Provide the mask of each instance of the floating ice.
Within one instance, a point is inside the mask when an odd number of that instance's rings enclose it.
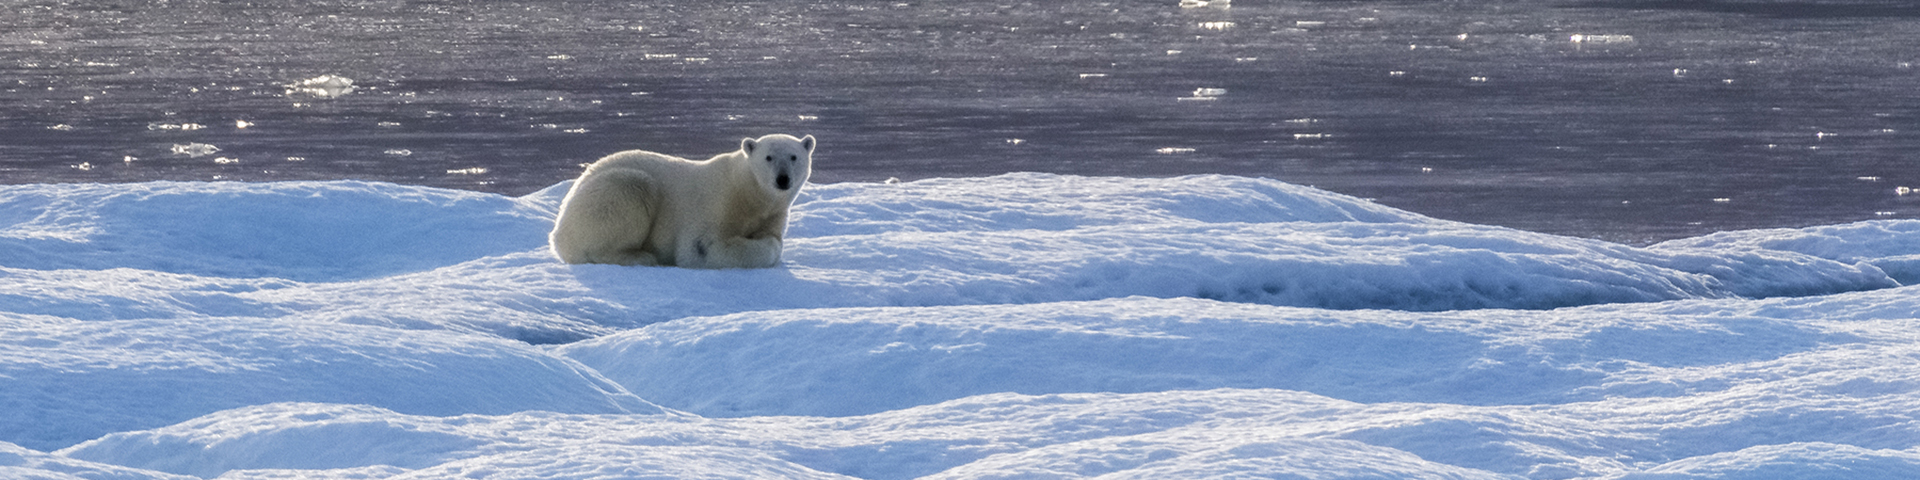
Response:
[[[72,131],[76,127],[66,124],[58,124],[52,126],[46,127],[50,130],[61,131]]]
[[[1570,37],[1570,42],[1578,44],[1606,44],[1629,43],[1636,41],[1631,35],[1598,35],[1576,34]]]
[[[461,175],[475,175],[488,173],[489,169],[484,167],[469,167],[471,168],[459,169],[453,169],[445,171],[448,174]]]
[[[413,153],[409,150],[405,149],[388,149],[382,152],[389,155],[398,156],[409,156]]]
[[[191,123],[172,124],[168,123],[160,123],[156,122],[147,124],[147,130],[168,131],[192,131],[206,128],[204,125]]]
[[[191,143],[187,144],[174,144],[171,149],[172,153],[178,155],[187,155],[194,158],[212,154],[221,151],[219,148],[212,145],[201,143]]]
[[[216,157],[213,161],[217,164],[225,165],[236,164],[240,162],[240,160],[235,158],[223,157]]]
[[[1225,9],[1231,7],[1231,0],[1180,0],[1179,5],[1182,8],[1212,8]]]
[[[1156,150],[1157,153],[1164,154],[1175,154],[1192,153],[1196,151],[1194,148],[1182,147],[1164,147]]]
[[[328,74],[297,82],[287,85],[286,95],[298,94],[311,96],[319,98],[333,98],[350,94],[355,90],[354,81],[344,77]]]
[[[1230,29],[1236,26],[1235,22],[1221,21],[1213,21],[1209,22],[1201,22],[1199,25],[1200,28],[1211,30],[1225,30]]]

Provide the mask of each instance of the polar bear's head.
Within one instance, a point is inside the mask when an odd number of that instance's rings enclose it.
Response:
[[[790,198],[795,195],[811,174],[811,154],[815,146],[815,139],[810,135],[800,138],[782,134],[772,134],[755,139],[748,138],[741,140],[741,150],[744,154],[758,183]]]

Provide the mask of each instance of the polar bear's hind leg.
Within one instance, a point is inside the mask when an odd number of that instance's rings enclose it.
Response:
[[[659,206],[659,195],[651,177],[643,171],[635,169],[607,169],[584,177],[572,190],[563,205],[550,239],[556,254],[567,263],[593,263],[654,266],[660,261],[649,249],[648,241]]]

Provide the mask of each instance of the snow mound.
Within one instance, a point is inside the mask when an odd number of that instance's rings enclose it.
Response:
[[[988,178],[810,186],[796,209],[781,269],[717,271],[560,264],[546,249],[545,236],[567,183],[519,198],[365,182],[174,183],[0,186],[0,477],[173,479],[602,478],[1646,478],[1912,478],[1920,451],[1912,420],[1919,409],[1920,286],[1905,287],[1919,222],[1898,221],[1722,234],[1643,248],[1442,221],[1280,181],[1217,176],[1129,179],[1017,174]]]
[[[38,270],[127,268],[211,277],[270,277],[306,281],[351,280],[431,269],[481,257],[520,251],[545,245],[545,238],[528,235],[551,227],[551,213],[505,197],[471,192],[353,181],[334,182],[77,184],[0,186],[0,266]]]
[[[1800,229],[1767,229],[1716,233],[1700,237],[1670,241],[1654,245],[1654,249],[1688,248],[1722,250],[1748,249],[1794,252],[1847,263],[1867,263],[1875,266],[1905,285],[1920,284],[1920,220],[1882,220],[1840,225],[1811,227]]]
[[[284,401],[311,401],[376,405],[410,413],[445,415],[469,413],[501,414],[527,410],[591,413],[657,413],[663,410],[621,389],[595,372],[522,343],[495,338],[346,325],[253,319],[203,318],[187,322],[149,321],[85,321],[0,314],[0,411],[0,430],[9,441],[33,448],[59,448],[113,432],[159,427],[228,408]]]
[[[146,480],[189,480],[198,478],[73,459],[21,447],[12,443],[0,442],[0,478],[27,480],[69,480],[92,479]]]
[[[1622,363],[1670,368],[1762,361],[1814,351],[1823,343],[1858,339],[1768,317],[1670,316],[1656,325],[1634,325],[1626,320],[1647,315],[1573,309],[1550,312],[1492,311],[1426,314],[1376,311],[1348,312],[1223,303],[1203,300],[1131,298],[1090,302],[972,307],[793,310],[677,320],[561,347],[554,352],[580,361],[653,402],[707,416],[868,414],[989,393],[1137,392],[1226,388],[1279,388],[1362,402],[1418,402],[1481,405],[1589,401],[1611,396],[1671,395],[1673,391],[1642,385],[1644,372],[1620,367]]]

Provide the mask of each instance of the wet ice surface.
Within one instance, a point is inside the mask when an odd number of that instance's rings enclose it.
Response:
[[[365,179],[521,195],[574,176],[583,162],[630,147],[703,157],[764,132],[807,133],[824,139],[816,179],[821,182],[989,175],[1013,171],[1136,176],[1220,173],[1274,178],[1368,198],[1441,218],[1637,243],[1743,228],[1807,226],[1920,215],[1920,197],[1895,192],[1920,185],[1910,152],[1919,151],[1918,8],[1899,2],[1722,2],[1569,1],[1549,2],[1193,2],[750,2],[702,3],[348,1],[267,7],[187,0],[159,3],[27,2],[7,4],[0,23],[0,178],[9,183],[172,180]],[[218,153],[175,155],[176,145],[217,145]]]

